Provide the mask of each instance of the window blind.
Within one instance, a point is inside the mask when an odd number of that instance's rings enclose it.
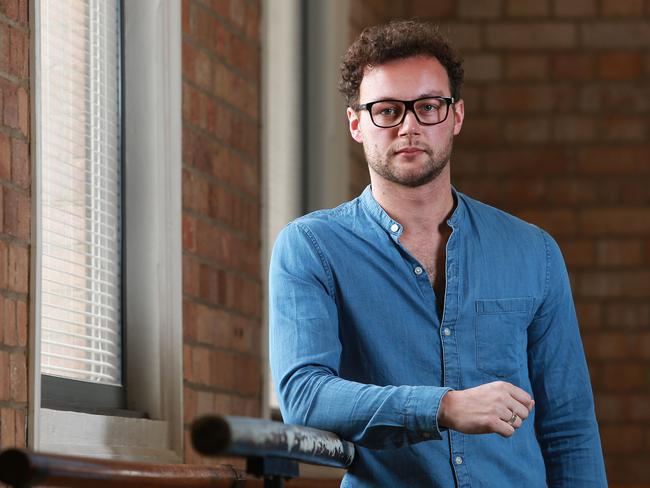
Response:
[[[120,0],[42,0],[41,42],[40,79],[41,107],[42,179],[41,362],[41,373],[79,380],[115,385],[121,384],[121,98]]]

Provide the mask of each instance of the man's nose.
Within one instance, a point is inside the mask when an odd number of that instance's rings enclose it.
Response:
[[[411,110],[407,110],[403,121],[400,127],[399,131],[399,135],[415,134],[420,132],[421,126],[414,114]]]

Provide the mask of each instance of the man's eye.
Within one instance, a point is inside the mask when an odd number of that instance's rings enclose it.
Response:
[[[384,108],[383,108],[379,111],[379,115],[384,116],[394,116],[398,114],[398,110],[394,107],[386,107]]]
[[[426,104],[420,107],[421,112],[422,111],[427,112],[435,111],[439,109],[439,106],[434,104]]]

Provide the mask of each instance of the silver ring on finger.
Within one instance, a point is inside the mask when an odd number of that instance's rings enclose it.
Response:
[[[519,418],[519,416],[515,413],[514,412],[512,416],[508,421],[507,419],[507,423],[513,427],[514,427],[514,425]]]

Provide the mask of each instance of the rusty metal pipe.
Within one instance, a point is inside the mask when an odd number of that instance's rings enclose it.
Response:
[[[246,474],[227,466],[215,467],[196,465],[143,463],[50,454],[20,449],[7,449],[0,454],[0,481],[16,488],[27,488],[34,485],[45,485],[55,487],[79,488],[91,486],[95,488],[157,488],[181,486],[191,488],[232,488],[245,486]]]
[[[353,462],[355,452],[353,443],[343,440],[333,433],[312,428],[253,418],[233,416],[204,416],[193,422],[191,435],[194,448],[201,454],[214,456],[219,455],[254,457],[272,457],[289,459],[306,463],[341,468],[347,468]]]

